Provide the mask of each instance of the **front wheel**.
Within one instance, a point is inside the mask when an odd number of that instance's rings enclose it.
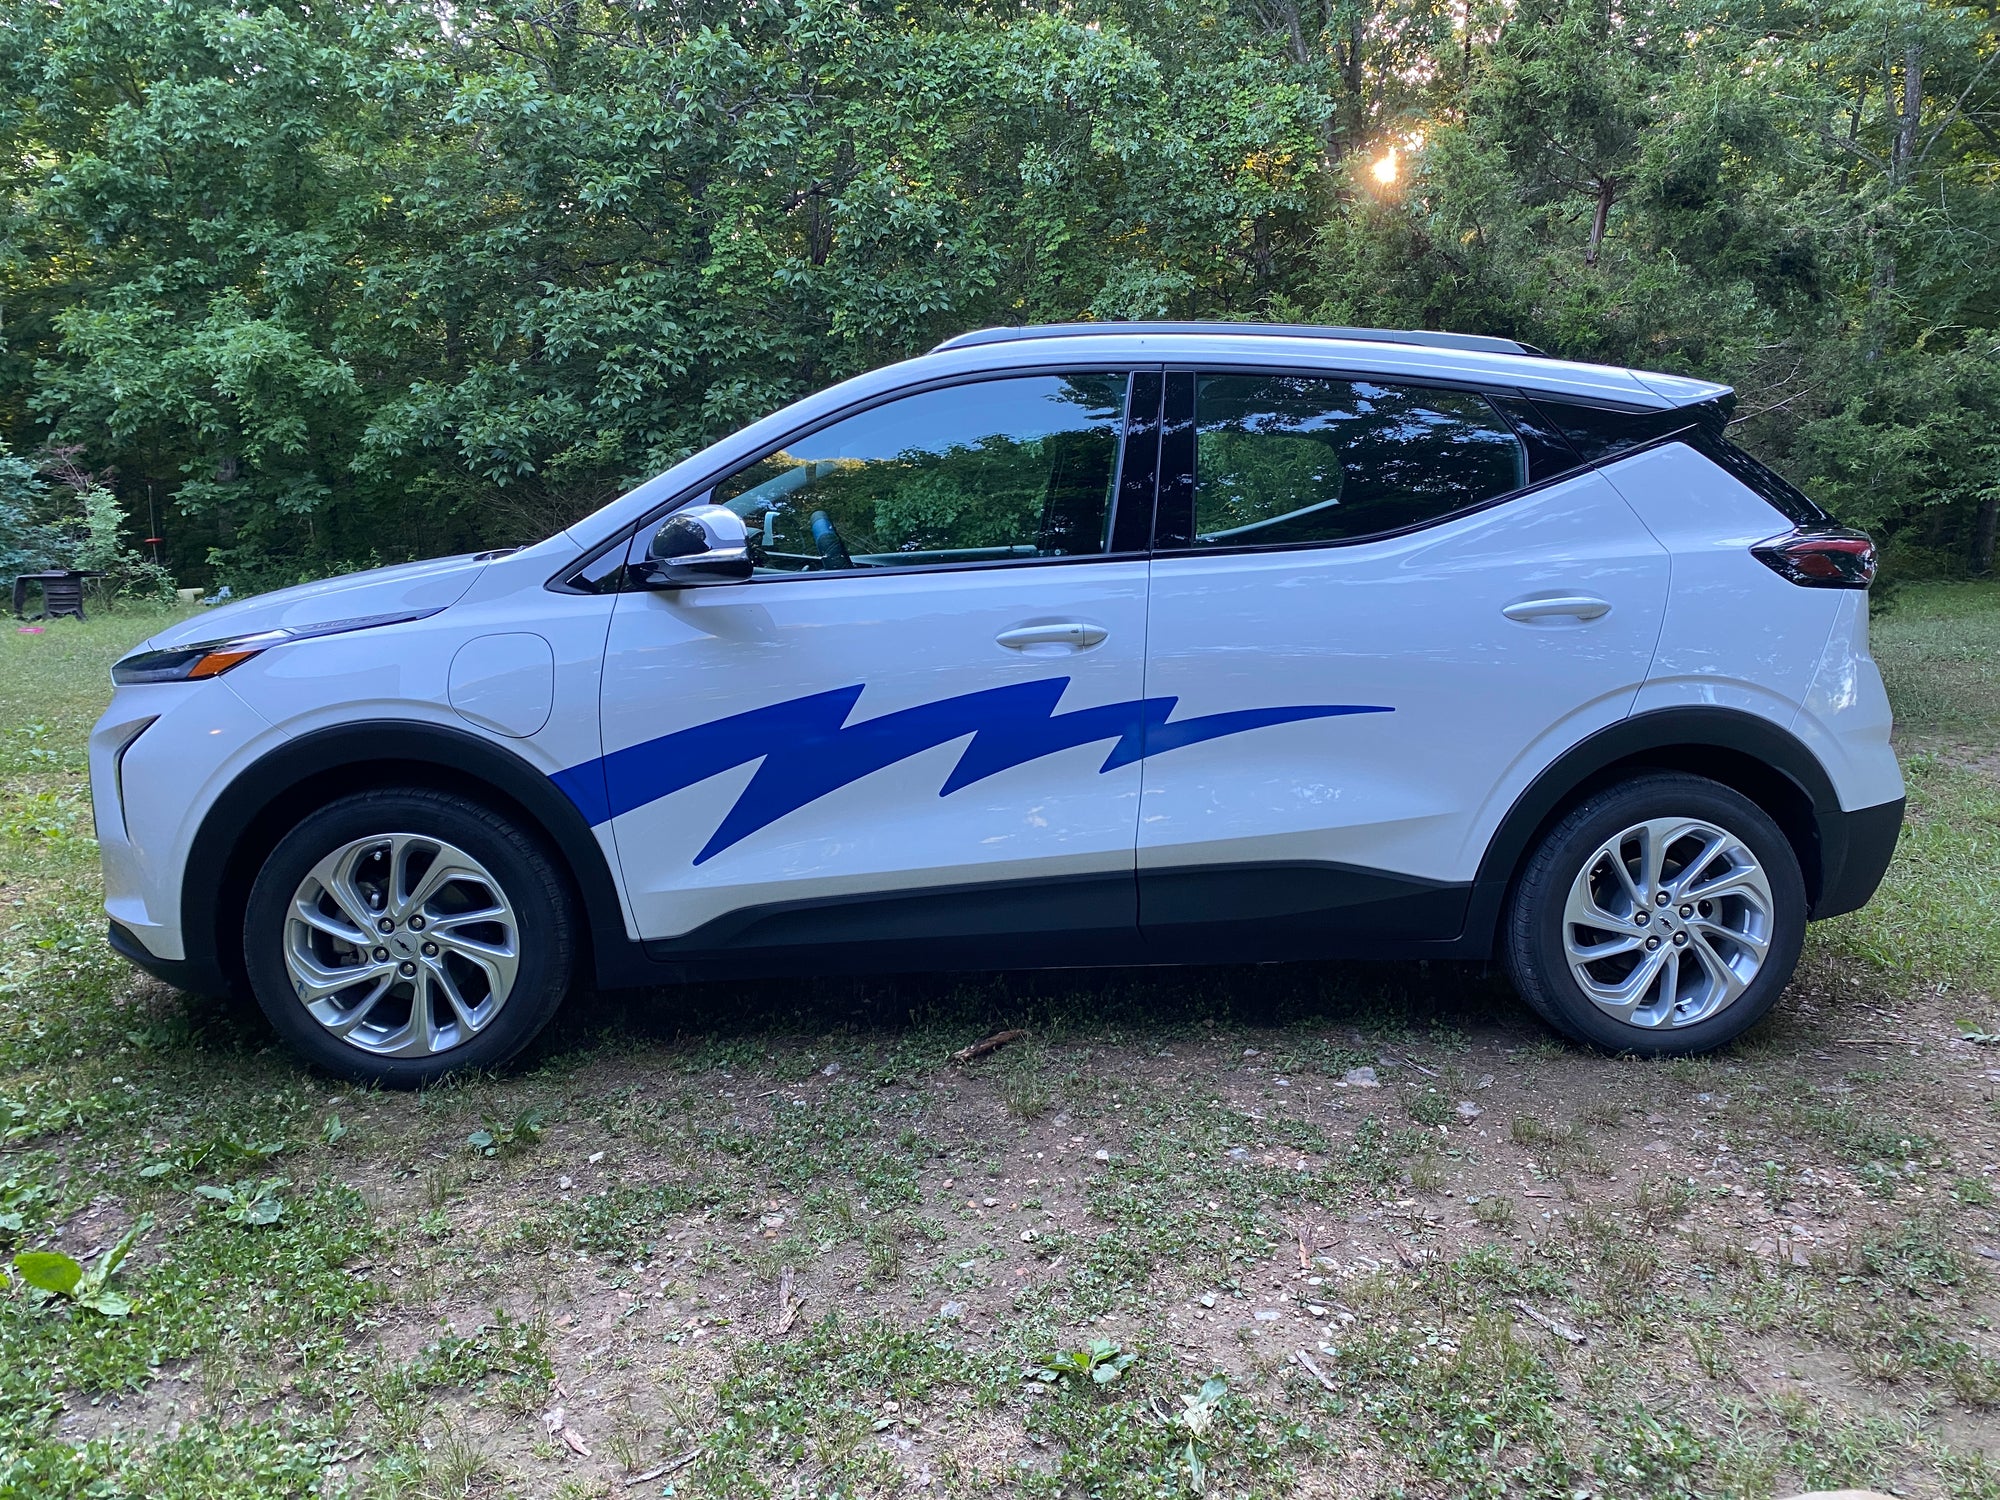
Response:
[[[352,1081],[416,1088],[454,1070],[494,1067],[512,1057],[547,1023],[568,987],[574,918],[565,884],[540,843],[490,808],[440,792],[409,788],[345,796],[303,819],[272,851],[252,887],[245,913],[244,954],[253,993],[276,1030],[312,1063]]]
[[[1798,859],[1781,830],[1760,807],[1725,785],[1687,774],[1642,775],[1593,795],[1558,822],[1533,851],[1516,884],[1504,936],[1507,963],[1520,993],[1545,1019],[1572,1037],[1605,1049],[1650,1056],[1698,1054],[1726,1044],[1763,1018],[1791,977],[1801,950],[1807,905]]]

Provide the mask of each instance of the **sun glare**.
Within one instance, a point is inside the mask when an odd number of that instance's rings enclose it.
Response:
[[[1385,186],[1394,184],[1398,176],[1399,165],[1397,150],[1392,145],[1385,154],[1373,163],[1370,170],[1376,181]]]

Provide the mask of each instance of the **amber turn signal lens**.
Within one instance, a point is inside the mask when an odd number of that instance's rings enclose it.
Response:
[[[255,649],[227,650],[211,652],[202,657],[187,673],[188,679],[203,679],[217,676],[243,661],[258,654],[261,648]]]

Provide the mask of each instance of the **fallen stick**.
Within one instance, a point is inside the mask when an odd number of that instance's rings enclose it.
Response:
[[[1573,1344],[1582,1344],[1588,1340],[1585,1334],[1566,1324],[1542,1314],[1520,1299],[1511,1299],[1510,1305],[1533,1321],[1559,1337]]]
[[[693,1462],[699,1455],[700,1451],[698,1447],[678,1458],[658,1467],[624,1481],[625,1487],[632,1488],[666,1477]]]
[[[779,1311],[774,1327],[774,1332],[781,1335],[789,1331],[803,1303],[803,1298],[794,1296],[795,1271],[790,1265],[782,1266],[778,1295]]]
[[[963,1065],[1027,1035],[1026,1030],[1015,1029],[999,1032],[950,1054],[949,1061],[956,1065]]]
[[[1322,1387],[1328,1391],[1338,1394],[1339,1388],[1304,1350],[1294,1351],[1294,1359],[1313,1376]]]

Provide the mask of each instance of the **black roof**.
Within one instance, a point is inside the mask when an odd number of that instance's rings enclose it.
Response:
[[[1395,330],[1242,322],[1159,322],[1119,321],[1062,323],[1023,327],[996,327],[967,332],[940,343],[932,352],[984,345],[1045,338],[1111,334],[1239,334],[1327,340],[1380,342],[1513,355],[1540,355],[1542,351],[1524,343],[1493,336],[1419,330]]]

